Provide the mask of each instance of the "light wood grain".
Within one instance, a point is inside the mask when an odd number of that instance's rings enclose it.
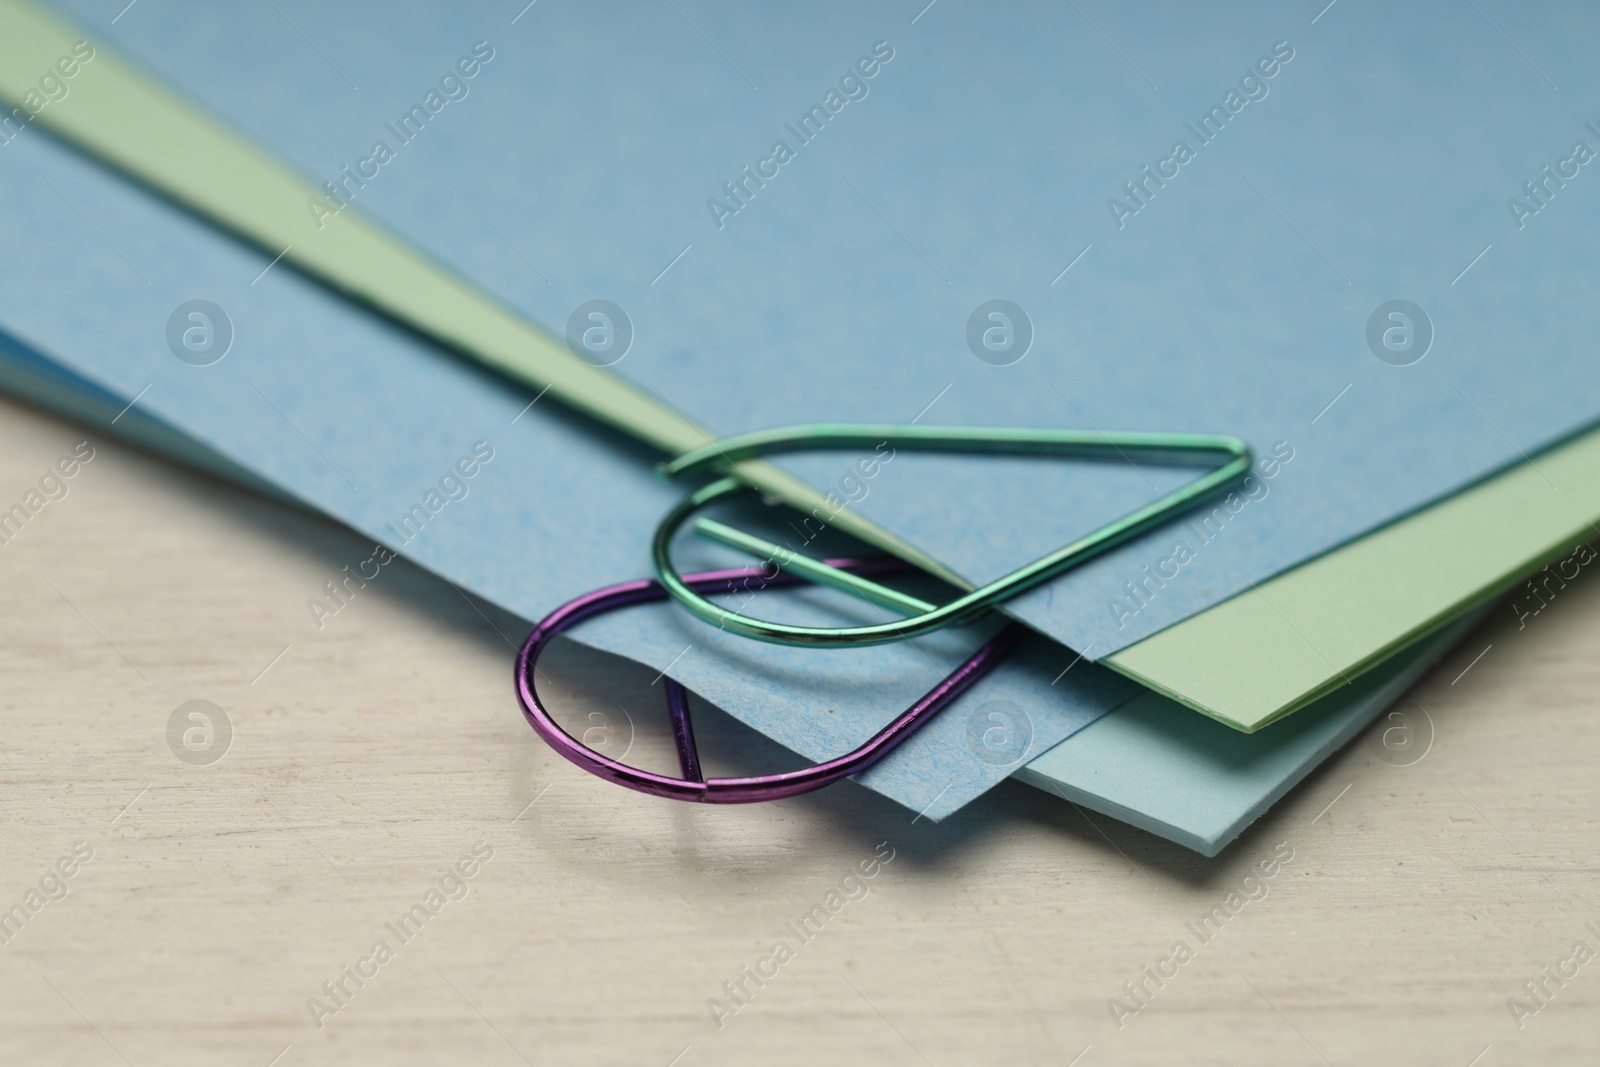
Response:
[[[77,841],[95,854],[0,950],[0,1063],[52,1064],[708,1064],[1432,1064],[1593,1063],[1600,1059],[1600,962],[1589,963],[1519,1030],[1505,1003],[1581,940],[1600,951],[1599,825],[1600,581],[1586,574],[1520,632],[1509,609],[1496,616],[1409,697],[1435,724],[1432,750],[1412,767],[1387,766],[1364,738],[1329,762],[1214,862],[1014,783],[938,826],[847,784],[795,802],[731,809],[676,806],[607,786],[559,761],[525,726],[510,693],[513,621],[410,566],[395,564],[317,631],[304,600],[371,546],[336,526],[179,470],[27,408],[0,401],[0,508],[8,507],[79,440],[93,440],[97,457],[0,552],[0,674],[4,712],[0,908],[19,901]],[[575,721],[636,731],[634,754],[664,755],[664,726],[650,672],[569,648],[546,665]],[[231,749],[208,768],[180,763],[165,741],[169,715],[189,699],[214,700],[233,724]],[[385,929],[484,840],[494,855],[408,944]],[[784,932],[885,841],[895,857],[807,944]],[[1217,905],[1282,841],[1295,857],[1207,944],[1184,925]],[[319,1030],[306,1002],[383,937],[395,955]],[[719,1030],[706,1005],[782,936],[796,952]],[[1119,1029],[1107,1003],[1181,939],[1195,956]],[[718,713],[699,711],[703,748],[766,761],[771,748]]]

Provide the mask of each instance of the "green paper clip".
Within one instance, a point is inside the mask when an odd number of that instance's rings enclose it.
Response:
[[[774,565],[910,616],[873,625],[831,628],[788,625],[753,618],[720,606],[693,590],[672,562],[670,548],[674,536],[695,513],[714,503],[754,489],[737,476],[723,477],[690,494],[662,520],[653,538],[652,555],[656,578],[673,598],[703,620],[740,635],[773,643],[821,647],[846,647],[887,643],[919,636],[947,626],[968,624],[1004,602],[1166,521],[1241,479],[1251,469],[1252,453],[1246,442],[1234,436],[1171,433],[885,425],[811,424],[760,431],[716,441],[686,453],[660,468],[667,477],[679,477],[717,468],[731,468],[745,460],[782,452],[851,449],[888,445],[907,451],[1068,456],[1079,459],[1132,461],[1133,454],[1166,464],[1219,464],[1202,477],[943,606],[933,605],[710,519],[699,519],[697,531],[710,539],[772,561]]]

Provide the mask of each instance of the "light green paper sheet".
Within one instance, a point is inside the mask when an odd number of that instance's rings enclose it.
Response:
[[[81,39],[75,29],[28,3],[0,2],[0,99],[35,112],[33,121],[204,216],[365,303],[520,380],[549,390],[570,404],[671,452],[702,445],[706,436],[688,420],[617,377],[578,359],[556,340],[351,209],[317,218],[308,205],[325,201],[320,189],[218,122],[213,121],[96,42],[75,79],[72,93],[59,101],[42,100],[32,80],[38,70],[48,70]]]
[[[321,189],[117,56],[104,44],[92,41],[93,56],[78,69],[70,95],[58,101],[44,101],[31,80],[84,40],[80,30],[25,0],[0,0],[0,102],[28,109],[37,124],[192,211],[379,312],[534,389],[547,390],[571,407],[674,455],[706,444],[712,436],[672,407],[616,375],[579,359],[559,340],[350,207],[329,216]],[[954,584],[963,584],[947,567],[852,511],[834,512],[831,523]],[[825,504],[824,494],[770,464],[751,460],[735,467],[751,483],[806,512]]]
[[[1140,683],[1240,730],[1252,732],[1350,683],[1357,676],[1515,583],[1519,578],[1570,553],[1593,534],[1600,519],[1600,431],[1593,431],[1279,576],[1102,660]]]

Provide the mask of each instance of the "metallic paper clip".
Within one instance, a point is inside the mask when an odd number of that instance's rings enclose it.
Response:
[[[886,643],[972,622],[1005,601],[1147,531],[1233,484],[1251,469],[1249,445],[1232,436],[1031,429],[814,424],[731,437],[688,452],[662,467],[669,478],[696,473],[777,452],[890,446],[911,450],[959,453],[1054,455],[1133,462],[1130,452],[1160,463],[1218,464],[1204,476],[980,588],[939,607],[874,581],[872,577],[917,570],[900,560],[814,559],[707,518],[696,523],[700,535],[764,558],[779,570],[770,575],[766,566],[680,575],[669,556],[672,537],[698,510],[752,488],[736,475],[723,477],[690,494],[660,522],[652,544],[656,578],[623,583],[584,595],[556,610],[533,629],[519,653],[516,671],[517,696],[530,725],[562,756],[591,773],[636,790],[673,799],[717,803],[743,803],[779,799],[808,792],[871,767],[963,693],[1006,656],[1027,633],[1019,623],[1010,624],[862,746],[842,756],[798,770],[743,778],[703,779],[684,688],[668,677],[663,679],[682,778],[648,772],[598,754],[567,733],[539,701],[535,663],[554,637],[587,619],[612,610],[671,597],[700,618],[729,631],[768,642],[817,647],[843,647]],[[807,580],[837,588],[906,614],[907,618],[873,625],[831,628],[796,626],[755,619],[715,604],[706,596],[754,578],[765,588],[788,588]]]
[[[1019,623],[1009,625],[869,741],[848,754],[799,770],[752,777],[704,780],[701,772],[684,688],[669,677],[662,678],[682,775],[680,779],[631,767],[597,753],[567,733],[543,706],[537,693],[535,665],[544,648],[560,633],[595,615],[633,605],[667,599],[667,590],[656,580],[645,579],[607,587],[571,601],[540,622],[525,641],[517,660],[517,694],[529,723],[560,755],[593,774],[636,790],[673,799],[714,803],[745,803],[780,799],[809,792],[872,766],[989,671],[1027,632]],[[805,579],[793,574],[769,575],[765,566],[711,571],[682,576],[680,580],[697,592],[713,592],[733,581],[760,579],[770,589],[796,585]],[[915,569],[897,560],[828,559],[825,565],[853,576],[911,571]]]

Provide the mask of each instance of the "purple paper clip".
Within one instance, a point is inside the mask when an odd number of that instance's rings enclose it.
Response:
[[[531,630],[517,659],[517,697],[531,726],[555,750],[575,765],[604,779],[641,792],[677,800],[714,803],[751,803],[780,799],[810,792],[873,766],[967,690],[1009,653],[1027,632],[1020,624],[1009,624],[933,688],[858,749],[833,759],[793,771],[741,778],[703,779],[684,688],[670,677],[661,677],[683,777],[672,777],[638,769],[600,755],[567,733],[545,709],[536,691],[535,666],[545,647],[560,633],[594,616],[634,605],[667,599],[667,591],[653,578],[613,585],[581,596],[554,611]],[[710,594],[728,591],[731,583],[756,577],[767,588],[791,587],[806,580],[785,571],[771,577],[763,566],[701,572],[683,576],[695,593]],[[824,562],[838,569],[864,576],[916,570],[897,559],[832,559]]]

